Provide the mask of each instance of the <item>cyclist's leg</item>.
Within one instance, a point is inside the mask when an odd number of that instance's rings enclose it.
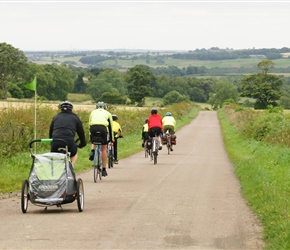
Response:
[[[118,140],[119,139],[115,138],[114,147],[114,159],[116,164],[118,162],[118,158],[117,155],[118,157],[117,153],[118,154],[117,150]]]
[[[105,168],[106,168],[107,164],[107,145],[102,145],[102,167]]]
[[[78,156],[77,152],[75,155],[70,157],[71,163],[73,167],[74,167],[78,157]]]
[[[73,167],[74,167],[78,157],[78,152],[77,154],[78,149],[74,139],[72,138],[68,139],[66,139],[68,147],[68,151],[70,152],[70,160]]]
[[[151,145],[150,154],[152,153],[152,148],[153,140],[153,136],[154,138],[156,133],[155,128],[151,128],[148,134],[149,134],[150,140],[151,141]]]
[[[159,146],[159,150],[163,149],[162,148],[162,145],[161,136],[160,136],[162,132],[162,129],[160,128],[156,128],[156,132],[158,140]]]
[[[102,144],[101,146],[102,150],[102,176],[107,176],[107,170],[106,172],[107,162],[107,144],[108,144],[107,140],[108,136],[107,129],[105,126],[102,126],[101,130]]]
[[[95,125],[91,126],[90,127],[90,141],[92,142],[93,134],[94,136],[95,134],[98,130],[97,131],[97,126]],[[94,158],[94,152],[96,148],[96,147],[97,146],[92,143],[91,146],[91,151],[89,156],[89,160],[91,160],[91,162]]]

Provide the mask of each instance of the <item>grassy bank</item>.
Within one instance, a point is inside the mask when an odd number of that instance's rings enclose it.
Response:
[[[287,146],[279,145],[274,146],[254,139],[249,139],[238,130],[233,124],[229,122],[230,118],[225,116],[224,110],[219,110],[218,114],[222,128],[223,137],[226,150],[230,160],[233,163],[236,174],[241,183],[243,195],[254,212],[258,217],[264,228],[264,240],[267,245],[265,249],[290,249],[290,207],[289,203],[290,187],[290,170],[289,166],[290,160],[290,150]]]
[[[0,143],[2,153],[0,156],[1,163],[0,174],[0,193],[13,192],[18,192],[21,188],[22,180],[28,178],[29,172],[32,162],[29,149],[28,144],[33,138],[33,108],[24,108],[18,107],[9,109],[2,113],[2,136]],[[120,123],[122,127],[124,138],[119,140],[118,144],[119,159],[127,157],[142,150],[141,143],[141,130],[145,119],[150,113],[150,108],[138,109],[128,109],[125,107],[117,107],[113,106],[108,108],[110,112],[118,114]],[[164,116],[169,109],[177,120],[177,129],[187,124],[198,114],[199,108],[195,105],[191,103],[179,103],[159,110],[160,115]],[[37,138],[47,138],[50,121],[55,114],[60,111],[46,106],[44,107],[38,107],[38,123]],[[91,168],[91,162],[87,159],[90,151],[90,143],[86,147],[79,150],[78,159],[75,169],[77,173]],[[90,111],[78,110],[76,107],[76,112],[80,117],[83,123],[86,133],[86,138],[89,138],[88,127],[88,120]],[[49,152],[49,143],[42,143],[41,145],[37,144],[37,153]]]

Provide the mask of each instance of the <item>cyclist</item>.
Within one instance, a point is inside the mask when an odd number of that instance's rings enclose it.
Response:
[[[173,117],[171,112],[167,112],[165,117],[162,120],[163,126],[163,130],[164,134],[168,129],[171,135],[174,135],[175,133],[176,121],[174,117]],[[170,150],[173,151],[172,146],[172,144]]]
[[[55,116],[53,118],[50,125],[49,132],[49,138],[57,138],[62,139],[67,142],[68,150],[70,153],[70,158],[72,166],[74,166],[76,162],[78,157],[77,148],[81,148],[85,147],[87,143],[85,137],[84,129],[82,123],[80,119],[76,114],[72,112],[73,108],[73,104],[69,101],[65,101],[58,105],[61,111]],[[64,143],[60,141],[53,141],[51,144],[51,152],[59,152],[58,149],[65,147]],[[80,144],[76,145],[75,139],[76,132],[80,140]]]
[[[156,133],[158,139],[159,145],[159,150],[163,149],[162,148],[161,138],[160,135],[162,132],[162,118],[158,113],[158,112],[157,108],[152,108],[151,110],[151,114],[148,119],[148,123],[149,135],[150,137],[154,137]]]
[[[148,129],[148,117],[147,119],[146,117],[145,122],[142,128],[142,138],[143,142],[142,143],[142,147],[144,147],[145,141],[148,140],[149,136]]]
[[[117,164],[118,164],[118,156],[117,158],[118,154],[117,150],[118,142],[117,144],[118,138],[123,138],[122,134],[122,130],[121,126],[118,121],[117,123],[118,118],[119,117],[115,114],[112,115],[113,121],[113,125],[114,141],[114,159],[115,157],[114,163]]]
[[[92,111],[89,117],[90,134],[90,138],[91,142],[92,142],[92,136],[96,134],[96,132],[100,132],[101,133],[102,141],[102,147],[101,145],[102,151],[102,176],[106,176],[108,175],[106,170],[107,162],[107,152],[108,136],[110,141],[113,141],[113,131],[112,126],[113,124],[112,117],[111,113],[106,110],[106,105],[103,101],[101,101],[96,104],[96,109]],[[97,146],[92,143],[91,148],[91,152],[89,158],[92,161],[94,158],[94,152]]]

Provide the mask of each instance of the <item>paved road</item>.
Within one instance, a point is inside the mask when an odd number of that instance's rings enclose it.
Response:
[[[47,211],[30,203],[26,214],[22,214],[20,206],[20,197],[11,198],[0,201],[0,214],[1,218],[0,237],[0,249],[262,249],[261,233],[262,229],[241,196],[240,187],[225,153],[216,112],[212,111],[199,112],[198,117],[189,124],[177,132],[177,143],[172,154],[168,155],[165,149],[160,152],[157,166],[145,158],[142,152],[122,160],[112,169],[108,170],[109,176],[94,184],[92,171],[77,175],[84,180],[85,194],[85,211],[79,214],[76,202],[62,206],[63,210],[56,207],[50,207]]]

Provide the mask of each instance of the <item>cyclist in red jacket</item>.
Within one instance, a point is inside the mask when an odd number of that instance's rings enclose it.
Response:
[[[160,135],[162,132],[162,118],[158,113],[157,115],[158,111],[157,108],[152,108],[151,110],[151,114],[148,118],[148,125],[149,133],[150,137],[154,137],[156,133],[159,143],[159,150],[163,149],[162,148],[162,145]]]

